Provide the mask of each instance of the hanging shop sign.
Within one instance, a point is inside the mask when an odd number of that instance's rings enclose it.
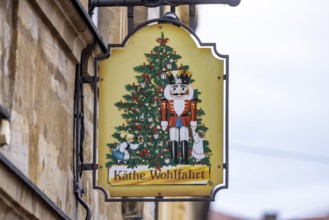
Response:
[[[99,133],[98,152],[98,184],[106,189],[111,197],[188,196],[211,196],[215,188],[224,184],[224,169],[225,160],[223,135],[224,131],[224,78],[227,63],[226,57],[219,55],[213,47],[202,46],[197,38],[188,29],[169,23],[157,23],[141,27],[129,37],[121,47],[112,48],[110,57],[100,63],[99,82],[99,108],[98,129]]]

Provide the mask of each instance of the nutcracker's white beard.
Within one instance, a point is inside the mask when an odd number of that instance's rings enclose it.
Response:
[[[183,113],[185,105],[185,100],[176,100],[172,101],[174,102],[174,107],[175,113],[179,116],[181,116],[182,112]]]

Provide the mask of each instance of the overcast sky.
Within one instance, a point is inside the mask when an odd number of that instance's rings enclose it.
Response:
[[[329,0],[308,1],[304,0],[243,0],[239,6],[235,7],[219,5],[213,6],[201,6],[199,12],[199,27],[197,32],[202,42],[216,42],[218,52],[230,55],[230,168],[229,189],[220,191],[211,207],[215,210],[251,219],[260,219],[264,213],[277,213],[280,219],[293,219],[317,215],[329,215],[329,54]]]

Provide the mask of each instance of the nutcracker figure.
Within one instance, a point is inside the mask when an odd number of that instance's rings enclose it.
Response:
[[[196,116],[197,112],[197,101],[193,97],[194,93],[193,89],[189,84],[191,76],[191,72],[183,70],[176,70],[174,71],[168,71],[167,73],[169,84],[165,87],[164,92],[164,97],[161,101],[161,124],[162,130],[166,130],[169,126],[170,145],[171,155],[176,164],[178,164],[178,144],[180,144],[181,150],[182,160],[182,164],[188,164],[189,150],[188,142],[189,140],[189,127],[194,131],[196,130],[197,124]]]

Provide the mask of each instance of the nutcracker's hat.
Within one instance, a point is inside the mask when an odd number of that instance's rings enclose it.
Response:
[[[183,84],[188,85],[190,81],[192,74],[190,71],[184,70],[172,70],[174,71],[169,71],[167,72],[169,83],[170,84],[172,85],[177,84]]]

